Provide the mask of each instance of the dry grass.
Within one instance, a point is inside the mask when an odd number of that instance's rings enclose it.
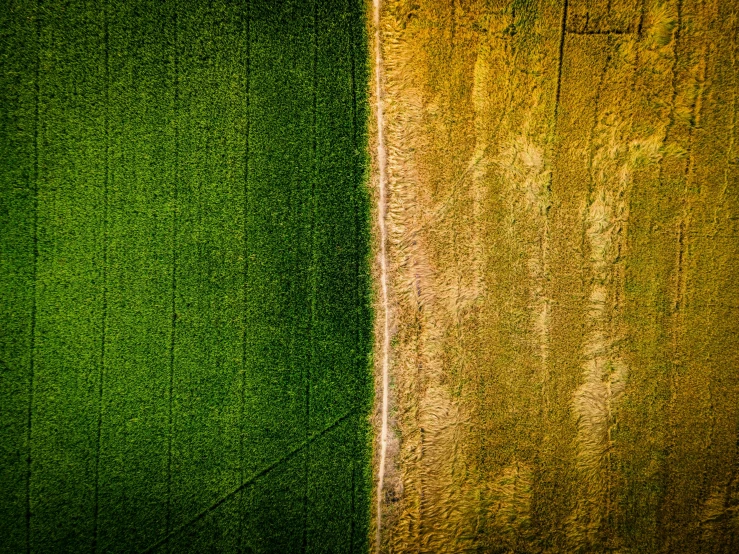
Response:
[[[737,420],[739,416],[739,359],[727,342],[739,329],[731,310],[739,295],[731,275],[735,270],[737,202],[734,142],[737,19],[732,7],[722,3],[663,0],[592,2],[570,0],[566,5],[556,1],[386,0],[381,17],[388,156],[388,250],[394,319],[391,373],[392,439],[382,502],[383,526],[378,550],[390,552],[663,552],[730,552],[737,544]]]

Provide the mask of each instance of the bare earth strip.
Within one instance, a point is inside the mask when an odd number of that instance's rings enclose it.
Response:
[[[373,21],[375,30],[374,41],[374,66],[375,70],[374,107],[376,118],[376,153],[378,180],[377,217],[379,233],[379,250],[381,305],[379,312],[382,320],[380,335],[381,349],[380,358],[381,392],[379,396],[381,404],[380,409],[380,450],[378,471],[376,529],[376,542],[380,543],[382,524],[382,502],[384,487],[388,437],[389,383],[390,319],[388,288],[387,233],[386,219],[387,201],[386,197],[387,179],[387,156],[385,145],[384,110],[382,88],[382,53],[380,35],[380,20],[381,0],[373,0]]]
[[[739,366],[737,358],[739,211],[735,137],[737,80],[737,13],[727,2],[680,0],[553,1],[387,0],[374,4],[375,136],[376,251],[378,255],[377,361],[376,550],[384,552],[733,552],[739,547]]]

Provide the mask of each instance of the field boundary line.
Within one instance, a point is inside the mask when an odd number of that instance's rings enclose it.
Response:
[[[566,28],[567,22],[569,0],[564,0],[561,23],[561,29],[558,52],[558,62],[557,79],[555,97],[554,122],[553,121],[555,140],[556,138],[556,124],[559,111],[561,92],[562,68],[563,63],[566,37],[567,32]]]
[[[249,163],[250,154],[251,104],[250,90],[251,78],[251,0],[247,0],[246,4],[245,23],[246,46],[245,59],[245,131],[244,172],[244,195],[243,218],[244,256],[243,274],[244,278],[243,286],[244,326],[242,336],[242,355],[240,404],[239,473],[239,485],[243,486],[245,481],[244,466],[244,430],[243,423],[245,418],[246,398],[247,344],[249,312],[248,300],[249,252],[249,220],[250,210]],[[243,534],[243,522],[240,518],[238,532],[239,550],[242,550]],[[243,497],[239,504],[243,507]]]
[[[167,498],[166,529],[168,533],[171,525],[172,468],[172,450],[174,429],[173,410],[174,375],[177,313],[176,312],[177,253],[177,232],[179,193],[180,164],[179,149],[179,62],[178,46],[179,6],[176,0],[173,5],[174,18],[173,25],[173,54],[174,66],[173,70],[174,86],[173,110],[174,136],[174,176],[172,204],[172,268],[171,291],[171,309],[172,315],[170,335],[169,354],[168,437],[167,488]]]
[[[111,143],[110,138],[110,92],[109,33],[110,7],[107,1],[103,3],[103,13],[105,96],[105,115],[104,122],[105,144],[105,154],[104,159],[105,169],[103,191],[103,232],[102,291],[101,344],[98,391],[98,404],[96,446],[94,508],[93,541],[93,554],[98,552],[100,508],[99,503],[100,481],[100,464],[103,418],[105,364],[108,316],[108,291],[107,287],[109,228],[108,224],[109,212],[110,162]]]
[[[33,211],[33,258],[32,291],[30,337],[29,382],[27,419],[26,462],[26,515],[26,551],[30,554],[31,550],[31,490],[32,464],[32,419],[34,395],[37,310],[38,305],[37,294],[38,260],[39,255],[38,238],[39,163],[40,80],[41,44],[41,0],[37,0],[35,17],[36,37],[35,95],[34,112],[34,138],[33,142],[34,156]]]
[[[313,442],[322,437],[337,427],[342,423],[358,412],[358,409],[353,409],[337,419],[325,428],[311,435],[299,445],[295,447],[282,457],[273,462],[264,468],[254,473],[240,485],[200,512],[195,516],[172,531],[168,533],[158,541],[141,552],[140,554],[147,554],[152,552],[186,529],[193,524],[199,521],[257,480],[271,472],[275,468],[288,461],[302,450],[306,448]]]
[[[676,432],[674,422],[674,409],[676,393],[676,373],[680,361],[677,345],[679,338],[680,312],[679,314],[680,283],[681,279],[680,275],[683,253],[682,249],[684,238],[681,234],[685,232],[683,211],[677,223],[675,243],[677,251],[675,255],[674,268],[676,272],[674,296],[670,303],[669,321],[670,349],[669,354],[670,358],[667,379],[669,398],[666,403],[665,422],[666,429],[664,446],[666,453],[660,469],[663,491],[660,495],[660,504],[656,515],[657,525],[660,530],[657,543],[670,547],[672,544],[665,524],[669,519],[665,513],[665,503],[669,498],[668,482],[670,473],[673,468],[673,455],[676,439]],[[672,129],[675,123],[678,94],[678,81],[677,76],[680,65],[680,47],[683,28],[683,1],[678,0],[676,4],[676,25],[672,35],[671,94],[670,107],[662,141],[663,148],[672,141]],[[664,182],[664,157],[659,159],[658,182]]]
[[[310,308],[309,334],[310,338],[310,360],[305,369],[305,441],[309,440],[311,425],[311,391],[312,369],[317,360],[316,347],[316,334],[317,322],[316,318],[317,304],[318,266],[317,231],[317,201],[316,190],[319,176],[317,135],[318,87],[317,73],[318,69],[318,0],[314,0],[312,8],[313,23],[312,60],[312,130],[311,156],[312,160],[311,177],[311,192],[310,199],[311,205],[310,228],[310,261],[309,286],[311,295]],[[310,448],[306,446],[304,474],[305,483],[303,499],[303,524],[302,547],[305,553],[308,548],[308,533],[310,516],[308,507],[309,497]]]
[[[362,304],[360,292],[360,264],[359,260],[360,238],[358,210],[359,202],[359,181],[357,169],[358,162],[355,158],[352,164],[353,189],[352,190],[354,247],[355,251],[354,262],[355,291],[354,289],[355,304],[356,345],[362,344],[361,321],[360,308]],[[352,145],[355,152],[359,151],[357,136],[357,97],[356,74],[356,37],[350,35],[350,60],[351,64],[350,81],[352,96]],[[351,509],[349,547],[349,553],[354,552],[354,544],[356,509],[356,487],[355,478],[358,436],[355,431],[352,453],[351,476]],[[356,4],[351,0],[347,0],[347,13],[350,18],[354,17]]]
[[[567,31],[566,30],[567,34],[584,36],[591,35],[630,35],[639,34],[632,31],[612,29],[607,29],[605,30],[599,30],[577,31]]]

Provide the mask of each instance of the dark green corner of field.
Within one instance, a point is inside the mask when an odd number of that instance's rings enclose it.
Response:
[[[367,552],[369,530],[372,380],[370,364],[372,337],[367,136],[367,41],[363,0],[3,0],[0,17],[0,552],[280,552]]]

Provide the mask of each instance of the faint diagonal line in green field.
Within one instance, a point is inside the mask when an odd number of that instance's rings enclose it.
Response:
[[[199,521],[257,480],[285,462],[289,461],[294,456],[313,442],[332,430],[357,412],[357,409],[353,409],[333,422],[322,430],[312,434],[300,444],[292,449],[285,455],[264,468],[255,473],[236,488],[202,511],[194,517],[170,532],[161,539],[140,553],[145,554],[152,552],[164,544],[170,539],[177,535],[190,526]]]

